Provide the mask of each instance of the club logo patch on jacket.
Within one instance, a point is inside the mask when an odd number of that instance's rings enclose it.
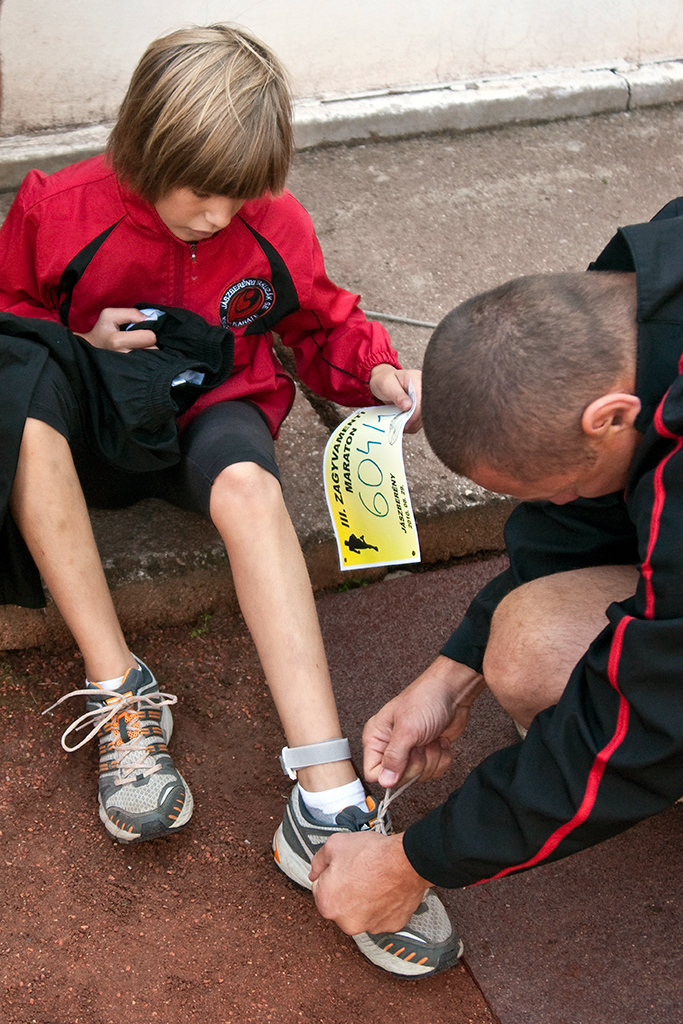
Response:
[[[261,278],[244,278],[230,287],[221,298],[220,305],[221,322],[224,327],[242,327],[268,312],[274,304],[275,294],[271,283]]]

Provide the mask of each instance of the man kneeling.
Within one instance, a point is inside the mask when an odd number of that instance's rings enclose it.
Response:
[[[523,742],[489,756],[441,806],[397,836],[365,834],[332,837],[313,861],[314,890],[320,911],[349,932],[393,927],[421,898],[425,883],[457,888],[524,870],[594,845],[665,809],[683,794],[683,716],[680,709],[683,672],[683,270],[683,200],[675,200],[650,223],[621,229],[588,272],[521,278],[465,302],[444,319],[428,345],[423,376],[423,426],[433,449],[446,465],[488,489],[522,498],[505,527],[511,568],[484,588],[431,667],[368,722],[364,734],[366,778],[389,787],[419,769],[423,780],[441,775],[451,762],[450,746],[465,726],[473,700],[487,685],[527,735]]]

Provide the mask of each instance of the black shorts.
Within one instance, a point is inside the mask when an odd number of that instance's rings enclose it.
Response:
[[[181,460],[177,465],[154,472],[132,473],[115,466],[95,454],[88,445],[75,396],[62,370],[52,359],[48,359],[34,392],[27,416],[46,422],[65,437],[69,443],[87,503],[94,508],[121,508],[150,497],[162,498],[179,507],[202,514],[210,519],[210,494],[213,483],[220,472],[229,465],[244,462],[256,463],[280,480],[279,471],[275,460],[274,443],[264,414],[252,402],[236,400],[219,402],[202,411],[180,435]]]

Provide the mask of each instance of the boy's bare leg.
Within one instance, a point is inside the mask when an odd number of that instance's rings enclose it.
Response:
[[[101,706],[106,712],[117,711],[116,718],[99,721],[106,729],[100,733],[99,786],[99,817],[110,835],[121,842],[151,839],[174,832],[188,823],[194,810],[190,790],[173,763],[166,745],[173,727],[167,706],[160,712],[147,711],[147,704],[135,704],[137,694],[142,701],[157,690],[156,680],[146,668],[141,667],[130,652],[121,631],[96,546],[86,506],[67,440],[58,432],[41,421],[30,418],[26,421],[10,504],[11,512],[57,605],[83,654],[86,678],[92,682],[110,681],[124,675],[129,668],[138,670],[117,708],[102,696]],[[97,710],[97,698],[89,698],[89,713]],[[125,733],[120,732],[120,721],[126,721]]]
[[[555,574],[531,582],[516,589],[501,602],[494,615],[483,669],[486,682],[500,703],[517,722],[527,728],[538,712],[557,703],[574,667],[591,643],[607,624],[606,610],[611,601],[620,601],[635,593],[638,576],[636,567],[620,565],[588,568]]]
[[[224,470],[215,481],[211,496],[211,515],[226,543],[241,609],[253,636],[290,747],[305,745],[341,736],[310,582],[296,534],[284,504],[279,483],[271,474],[252,463],[241,463]],[[419,914],[404,923],[399,941],[362,934],[353,937],[366,958],[393,973],[412,973],[414,967],[385,950],[386,945],[406,953],[407,960],[424,956],[426,937],[432,945],[433,963],[450,967],[463,949],[438,899],[432,894],[421,904]],[[307,816],[301,805],[301,793],[293,790],[272,844],[278,868],[300,885],[310,888],[311,859],[330,834],[340,831],[353,831],[353,825],[322,824],[317,813]],[[348,760],[298,770],[298,781],[310,794],[356,783],[356,772]]]
[[[211,516],[226,545],[240,607],[255,643],[289,746],[296,747],[342,736],[338,718],[310,582],[301,549],[283,499],[279,483],[270,473],[253,463],[239,463],[226,468],[215,481],[211,493]],[[309,791],[331,789],[353,781],[357,776],[349,760],[298,770],[299,782]]]
[[[137,664],[130,653],[119,624],[97,550],[87,509],[68,443],[60,433],[44,422],[29,417],[25,425],[10,503],[12,515],[54,600],[82,653],[87,679],[104,680],[118,677]]]

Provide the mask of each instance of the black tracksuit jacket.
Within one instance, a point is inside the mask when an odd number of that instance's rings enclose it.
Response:
[[[441,886],[460,887],[534,867],[598,843],[665,809],[683,794],[683,198],[669,203],[651,222],[621,229],[589,269],[637,272],[638,357],[636,391],[643,405],[635,426],[644,436],[632,461],[626,492],[557,506],[547,502],[521,503],[510,516],[505,535],[511,567],[482,590],[441,653],[480,671],[492,613],[502,597],[519,584],[556,572],[605,564],[638,564],[640,573],[636,594],[607,608],[608,624],[574,669],[560,703],[536,716],[525,741],[490,755],[443,804],[407,830],[403,844],[410,862],[422,876]]]

